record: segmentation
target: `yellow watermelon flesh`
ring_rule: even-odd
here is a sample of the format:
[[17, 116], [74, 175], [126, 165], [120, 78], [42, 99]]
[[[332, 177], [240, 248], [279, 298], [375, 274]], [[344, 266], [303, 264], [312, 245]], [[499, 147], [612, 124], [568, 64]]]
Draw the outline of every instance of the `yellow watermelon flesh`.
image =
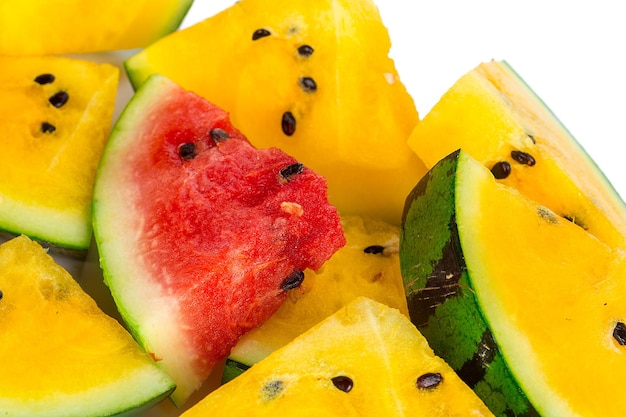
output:
[[280, 415], [299, 416], [429, 416], [492, 416], [488, 409], [443, 360], [435, 356], [425, 340], [405, 315], [393, 308], [364, 297], [359, 297], [335, 313], [255, 365], [240, 376], [217, 389], [183, 414], [184, 417], [214, 416], [276, 416]]
[[20, 236], [0, 245], [0, 357], [2, 361], [0, 368], [0, 415], [31, 417], [79, 417], [136, 414], [151, 407], [164, 398], [175, 388], [172, 380], [158, 368], [127, 331], [114, 319], [104, 314], [68, 273], [50, 257], [40, 245], [24, 236]]
[[5, 99], [0, 101], [0, 129], [3, 133], [0, 163], [3, 171], [0, 177], [0, 229], [15, 234], [25, 234], [35, 239], [76, 254], [86, 253], [91, 241], [91, 199], [95, 171], [110, 130], [117, 92], [119, 70], [111, 65], [61, 57], [14, 57], [0, 56], [0, 91]]
[[86, 53], [141, 48], [176, 30], [192, 4], [193, 0], [161, 0], [156, 2], [147, 0], [124, 1], [120, 0], [92, 0], [87, 2], [82, 0], [3, 0], [0, 5], [0, 55], [41, 55]]
[[426, 172], [426, 168], [406, 144], [406, 139], [418, 121], [418, 113], [411, 97], [406, 90], [392, 60], [388, 55], [391, 43], [376, 6], [371, 0], [280, 0], [269, 2], [261, 0], [243, 0], [211, 18], [161, 39], [127, 60], [125, 64], [130, 79], [136, 88], [152, 73], [160, 73], [228, 111], [234, 124], [259, 148], [276, 146], [328, 178], [330, 200], [342, 214], [366, 214], [399, 226], [404, 199], [414, 183]]

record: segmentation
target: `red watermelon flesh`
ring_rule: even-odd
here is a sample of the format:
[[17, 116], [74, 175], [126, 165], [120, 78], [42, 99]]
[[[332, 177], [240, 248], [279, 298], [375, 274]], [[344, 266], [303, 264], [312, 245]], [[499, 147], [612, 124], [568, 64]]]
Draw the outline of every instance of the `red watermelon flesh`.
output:
[[178, 387], [171, 398], [180, 406], [230, 351], [241, 335], [261, 324], [280, 307], [289, 289], [298, 285], [302, 271], [308, 268], [316, 270], [345, 243], [338, 213], [328, 202], [326, 180], [279, 149], [256, 149], [230, 122], [227, 113], [196, 95], [181, 88], [166, 78], [157, 75], [152, 77], [133, 97], [117, 122], [104, 152], [97, 176], [94, 194], [94, 231], [105, 279], [124, 319], [135, 336], [174, 379]]

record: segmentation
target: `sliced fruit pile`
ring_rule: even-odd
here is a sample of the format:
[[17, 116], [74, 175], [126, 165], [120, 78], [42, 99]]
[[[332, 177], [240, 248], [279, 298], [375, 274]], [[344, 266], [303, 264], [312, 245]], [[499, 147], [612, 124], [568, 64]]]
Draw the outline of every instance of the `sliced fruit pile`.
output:
[[[33, 416], [139, 415], [156, 406], [169, 415], [297, 415], [562, 416], [625, 416], [622, 375], [626, 345], [626, 205], [597, 166], [552, 113], [506, 62], [486, 61], [462, 76], [422, 120], [389, 55], [391, 41], [373, 0], [274, 1], [244, 0], [190, 28], [176, 30], [192, 1], [123, 4], [111, 0], [93, 9], [73, 1], [8, 0], [0, 5], [0, 86], [5, 98], [1, 104], [0, 127], [5, 133], [0, 154], [0, 229], [9, 240], [0, 247], [0, 391], [0, 415]], [[109, 317], [56, 261], [68, 254], [84, 256], [91, 246], [121, 323]], [[113, 124], [120, 70], [113, 65], [59, 55], [111, 51], [104, 61], [129, 48], [123, 67], [134, 93]], [[223, 369], [222, 386], [202, 387]]]

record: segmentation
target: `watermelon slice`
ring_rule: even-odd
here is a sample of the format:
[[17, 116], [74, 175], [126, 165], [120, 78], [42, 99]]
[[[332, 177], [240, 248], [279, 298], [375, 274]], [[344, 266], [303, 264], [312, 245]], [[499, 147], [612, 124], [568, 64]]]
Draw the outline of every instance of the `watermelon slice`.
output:
[[94, 232], [105, 280], [128, 327], [144, 347], [178, 384], [171, 400], [181, 406], [210, 374], [216, 364], [226, 357], [241, 335], [265, 322], [280, 306], [290, 290], [298, 286], [307, 268], [316, 270], [346, 243], [337, 210], [328, 203], [326, 180], [277, 148], [257, 149], [231, 124], [225, 111], [160, 75], [154, 75], [136, 93], [118, 120], [106, 147], [96, 177], [94, 193]]

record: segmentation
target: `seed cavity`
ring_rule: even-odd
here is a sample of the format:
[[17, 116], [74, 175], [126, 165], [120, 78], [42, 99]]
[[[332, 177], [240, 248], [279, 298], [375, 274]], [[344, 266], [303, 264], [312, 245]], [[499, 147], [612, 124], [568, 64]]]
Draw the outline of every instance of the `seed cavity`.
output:
[[504, 179], [508, 177], [510, 175], [511, 171], [511, 166], [508, 162], [504, 161], [499, 161], [501, 162], [497, 162], [491, 167], [491, 172], [496, 179]]
[[286, 182], [290, 182], [297, 176], [302, 173], [304, 169], [304, 165], [301, 163], [295, 163], [281, 169], [279, 173], [280, 178]]
[[305, 275], [303, 271], [297, 269], [284, 279], [280, 286], [281, 290], [285, 291], [297, 288], [301, 285], [305, 277]]
[[443, 376], [439, 373], [425, 373], [417, 378], [416, 384], [417, 388], [424, 390], [430, 390], [436, 388], [443, 380]]
[[44, 133], [48, 134], [53, 133], [56, 129], [57, 128], [53, 125], [47, 122], [42, 122], [40, 128], [41, 132]]
[[252, 35], [252, 40], [254, 41], [271, 35], [270, 31], [269, 31], [266, 29], [258, 29], [254, 31]]
[[613, 331], [613, 336], [617, 343], [622, 346], [626, 345], [626, 325], [622, 322], [617, 322]]
[[336, 376], [331, 379], [332, 382], [335, 387], [341, 391], [345, 392], [347, 393], [351, 391], [353, 387], [353, 380], [350, 378], [346, 376]]
[[314, 79], [310, 77], [301, 77], [299, 80], [299, 84], [304, 91], [307, 92], [315, 92], [317, 89], [317, 85]]
[[298, 49], [298, 54], [303, 57], [308, 57], [312, 55], [314, 51], [314, 49], [309, 45], [304, 44], [306, 45], [301, 45]]
[[59, 91], [50, 97], [48, 101], [56, 108], [59, 108], [66, 104], [69, 99], [69, 95], [67, 92], [63, 91]]
[[179, 155], [182, 159], [186, 161], [194, 159], [197, 155], [197, 149], [195, 144], [193, 143], [184, 143], [179, 146], [178, 151]]
[[384, 252], [385, 248], [384, 246], [380, 245], [373, 245], [366, 247], [363, 251], [367, 254], [381, 254]]
[[289, 111], [286, 112], [282, 114], [281, 127], [284, 134], [288, 136], [292, 136], [295, 132], [296, 128], [296, 120], [293, 114]]
[[34, 81], [40, 85], [49, 84], [55, 81], [55, 77], [53, 74], [47, 73], [43, 73], [45, 74], [41, 74], [36, 77], [35, 77]]
[[285, 388], [285, 384], [280, 380], [272, 380], [267, 383], [262, 387], [261, 392], [264, 399], [271, 400], [277, 397]]
[[516, 161], [521, 164], [525, 164], [526, 165], [531, 166], [535, 165], [536, 162], [533, 156], [525, 152], [516, 150], [512, 150], [510, 156]]
[[220, 128], [215, 128], [210, 131], [210, 136], [214, 141], [219, 142], [223, 141], [226, 139], [230, 138], [230, 135], [224, 130]]

